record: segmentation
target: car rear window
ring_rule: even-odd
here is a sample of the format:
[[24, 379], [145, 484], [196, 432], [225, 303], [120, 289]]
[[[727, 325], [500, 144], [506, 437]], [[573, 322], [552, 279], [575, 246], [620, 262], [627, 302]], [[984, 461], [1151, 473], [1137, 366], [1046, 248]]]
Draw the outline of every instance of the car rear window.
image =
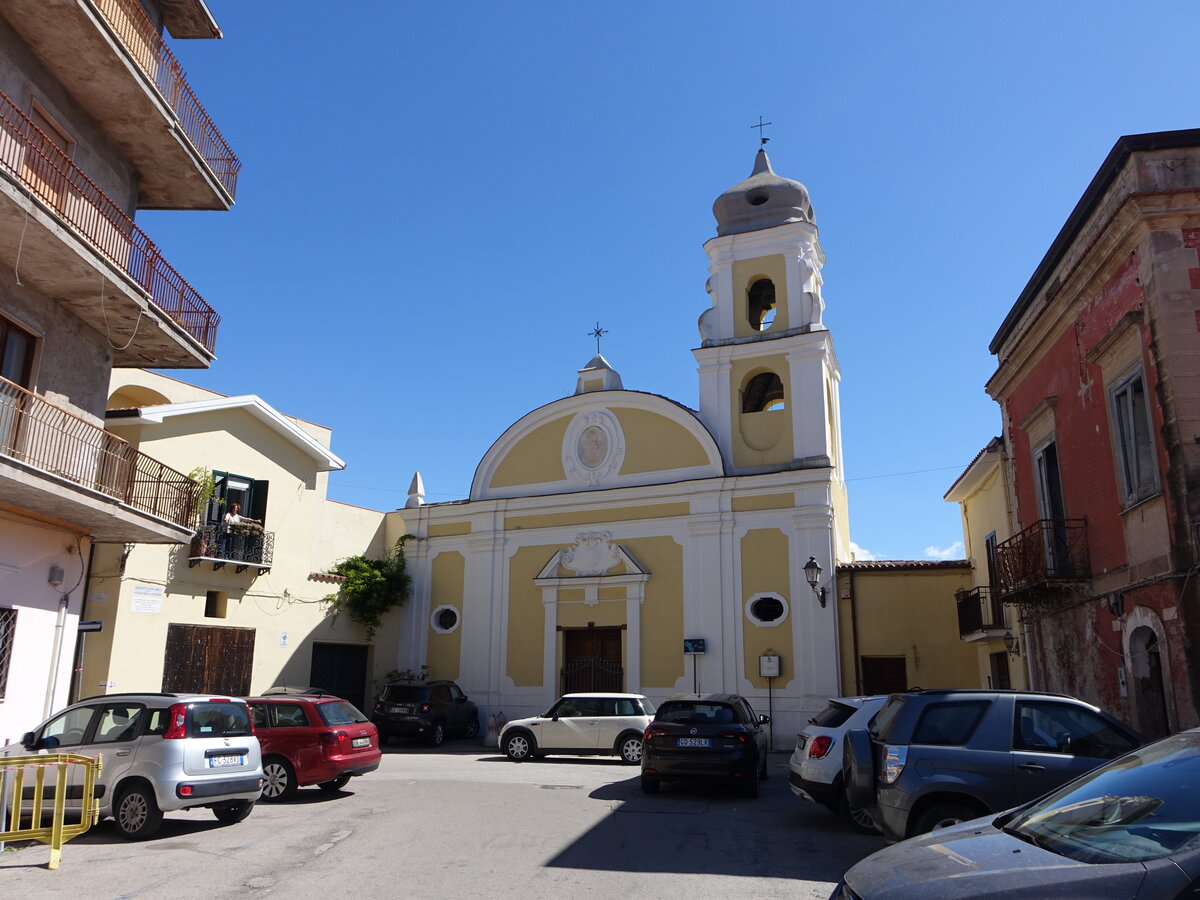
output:
[[243, 703], [203, 701], [189, 704], [189, 712], [187, 725], [189, 737], [197, 738], [246, 736], [252, 734], [251, 721], [248, 706]]
[[855, 707], [831, 701], [827, 707], [810, 720], [811, 724], [822, 727], [835, 728], [843, 724], [856, 711]]
[[424, 702], [428, 697], [429, 688], [410, 685], [389, 685], [384, 688], [381, 699], [392, 702]]
[[894, 697], [889, 699], [868, 724], [868, 729], [872, 737], [885, 742], [889, 740], [891, 730], [904, 706], [904, 698]]
[[656, 718], [658, 722], [693, 725], [720, 724], [727, 724], [739, 721], [734, 708], [726, 704], [703, 702], [685, 702], [676, 701], [665, 703], [658, 711]]
[[363, 723], [369, 721], [365, 715], [349, 702], [345, 701], [334, 701], [316, 705], [317, 712], [324, 723], [331, 726]]
[[915, 744], [960, 746], [967, 742], [990, 704], [987, 700], [930, 704], [923, 712], [915, 728], [911, 743]]

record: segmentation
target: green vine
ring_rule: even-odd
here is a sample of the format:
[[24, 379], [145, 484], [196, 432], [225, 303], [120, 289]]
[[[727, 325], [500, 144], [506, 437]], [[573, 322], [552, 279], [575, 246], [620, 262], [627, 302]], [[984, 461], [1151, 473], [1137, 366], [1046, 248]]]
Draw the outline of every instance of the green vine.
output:
[[336, 593], [328, 595], [323, 599], [330, 605], [329, 615], [333, 623], [344, 612], [351, 620], [365, 627], [367, 640], [372, 640], [384, 614], [392, 608], [402, 605], [409, 593], [411, 578], [407, 572], [403, 546], [412, 535], [403, 535], [382, 559], [371, 559], [361, 555], [349, 557], [338, 562], [326, 574], [342, 576], [345, 580]]

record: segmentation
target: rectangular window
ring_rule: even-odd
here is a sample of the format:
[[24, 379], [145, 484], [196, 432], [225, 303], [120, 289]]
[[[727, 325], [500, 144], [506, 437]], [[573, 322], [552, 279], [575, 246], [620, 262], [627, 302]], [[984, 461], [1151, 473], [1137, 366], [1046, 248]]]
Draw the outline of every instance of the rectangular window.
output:
[[10, 608], [0, 608], [0, 700], [6, 696], [6, 688], [15, 637], [17, 610]]
[[0, 316], [0, 376], [25, 388], [29, 389], [36, 340], [34, 336]]
[[1147, 400], [1143, 373], [1139, 370], [1118, 383], [1110, 392], [1110, 398], [1118, 475], [1125, 505], [1131, 505], [1157, 492], [1157, 479]]
[[226, 514], [233, 514], [235, 503], [237, 507], [237, 514], [245, 518], [257, 519], [265, 525], [268, 488], [269, 482], [226, 472], [214, 471], [214, 492], [208, 508], [207, 522], [214, 524], [224, 524]]
[[227, 614], [227, 592], [221, 591], [207, 591], [204, 615], [207, 618], [226, 618]]

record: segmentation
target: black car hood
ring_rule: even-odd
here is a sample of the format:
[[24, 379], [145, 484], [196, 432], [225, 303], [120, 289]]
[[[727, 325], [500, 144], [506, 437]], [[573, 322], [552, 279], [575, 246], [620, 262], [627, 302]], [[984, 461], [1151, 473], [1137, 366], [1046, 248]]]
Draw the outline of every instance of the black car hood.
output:
[[845, 881], [859, 896], [873, 900], [919, 896], [924, 900], [940, 898], [1007, 898], [1041, 896], [1060, 898], [1104, 898], [1108, 900], [1135, 897], [1147, 871], [1141, 863], [1096, 865], [1074, 861], [1005, 834], [991, 824], [992, 816], [940, 830], [890, 846], [861, 861], [846, 873]]

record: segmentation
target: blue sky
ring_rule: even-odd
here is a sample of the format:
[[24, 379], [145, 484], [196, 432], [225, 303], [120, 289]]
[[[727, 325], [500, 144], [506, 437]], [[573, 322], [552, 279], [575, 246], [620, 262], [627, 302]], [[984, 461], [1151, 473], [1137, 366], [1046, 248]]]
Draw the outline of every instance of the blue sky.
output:
[[378, 509], [402, 507], [413, 471], [422, 472], [429, 501], [465, 498], [479, 458], [509, 425], [531, 409], [573, 392], [577, 370], [594, 354], [593, 322], [609, 329], [601, 350], [630, 389], [660, 393], [696, 408], [696, 320], [707, 305], [704, 242], [715, 233], [710, 206], [718, 194], [750, 173], [762, 114], [774, 169], [808, 186], [825, 250], [825, 314], [843, 371], [842, 410], [853, 541], [879, 558], [961, 555], [959, 511], [941, 498], [960, 471], [1001, 427], [998, 409], [982, 390], [996, 363], [986, 345], [1113, 143], [1120, 135], [1194, 127], [1196, 88], [1189, 64], [1200, 41], [1196, 5], [1182, 2], [844, 3], [417, 3], [207, 0], [227, 36], [221, 41], [171, 42], [195, 91], [244, 163], [236, 207], [229, 213], [142, 212], [137, 221], [224, 318], [211, 371], [167, 373], [227, 394], [255, 393], [280, 410], [334, 428], [333, 448], [349, 465], [330, 479], [331, 498]]

